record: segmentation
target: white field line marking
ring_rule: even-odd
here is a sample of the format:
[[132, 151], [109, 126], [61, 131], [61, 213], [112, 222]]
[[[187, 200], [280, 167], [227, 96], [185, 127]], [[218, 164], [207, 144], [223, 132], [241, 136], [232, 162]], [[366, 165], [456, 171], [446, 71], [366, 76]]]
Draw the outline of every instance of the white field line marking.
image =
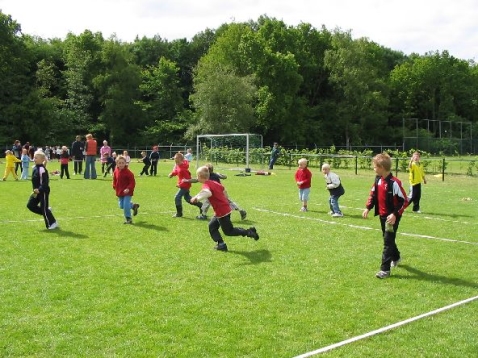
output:
[[[406, 211], [411, 209], [407, 209], [404, 214], [409, 218], [418, 218], [423, 219], [440, 221], [447, 222], [463, 224], [472, 225], [476, 225], [478, 222], [473, 222], [454, 220], [440, 218], [436, 217], [426, 216], [426, 214], [419, 214], [411, 213], [410, 211]], [[352, 210], [363, 211], [364, 209], [363, 207], [361, 208], [352, 207], [343, 205], [340, 205], [341, 208], [352, 209]], [[322, 206], [322, 204], [313, 204], [316, 206]]]
[[[320, 219], [291, 214], [287, 213], [283, 213], [265, 209], [257, 208], [252, 209], [263, 212], [268, 213], [301, 219], [316, 221], [328, 224], [335, 225], [339, 225], [357, 229], [381, 231], [380, 229], [365, 226], [348, 224], [340, 222], [343, 219], [339, 218], [333, 221]], [[434, 237], [432, 236], [409, 233], [398, 232], [398, 235], [427, 239], [441, 241], [458, 243], [462, 243], [472, 245], [478, 245], [478, 242], [471, 242], [446, 238]]]
[[367, 333], [362, 335], [357, 336], [322, 348], [296, 356], [295, 358], [304, 358], [323, 353], [331, 350], [359, 340], [373, 336], [398, 327], [412, 322], [421, 319], [444, 311], [467, 303], [472, 301], [478, 299], [478, 296], [475, 296], [438, 309], [416, 316], [400, 322], [395, 323]]
[[[108, 214], [106, 215], [96, 215], [88, 216], [66, 217], [60, 217], [61, 222], [62, 221], [71, 221], [79, 219], [80, 220], [84, 220], [94, 218], [104, 218], [117, 217], [121, 217], [124, 215], [120, 214]], [[6, 220], [0, 221], [0, 223], [4, 224], [13, 223], [37, 222], [41, 222], [45, 221], [41, 218], [37, 219], [17, 220]], [[165, 214], [174, 212], [172, 211], [165, 211], [163, 212], [154, 212], [158, 214]], [[142, 211], [144, 212], [137, 214], [140, 215], [145, 215], [149, 213]]]

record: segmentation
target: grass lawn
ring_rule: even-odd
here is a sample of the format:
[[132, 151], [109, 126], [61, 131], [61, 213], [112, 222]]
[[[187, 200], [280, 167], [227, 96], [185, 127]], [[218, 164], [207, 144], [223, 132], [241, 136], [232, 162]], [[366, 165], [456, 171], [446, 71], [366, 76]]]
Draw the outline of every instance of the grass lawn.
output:
[[[217, 164], [215, 170], [230, 176], [223, 181], [232, 199], [247, 211], [247, 219], [241, 222], [239, 212], [232, 213], [233, 225], [244, 227], [256, 226], [260, 241], [239, 237], [225, 237], [230, 252], [216, 252], [208, 233], [207, 222], [196, 220], [197, 208], [184, 204], [184, 218], [173, 218], [176, 179], [166, 177], [173, 165], [172, 161], [160, 162], [158, 177], [137, 177], [134, 201], [142, 205], [132, 225], [125, 225], [109, 177], [90, 181], [74, 175], [69, 181], [52, 175], [50, 203], [61, 229], [46, 231], [42, 218], [28, 211], [26, 205], [31, 189], [31, 182], [9, 180], [0, 183], [1, 220], [0, 237], [0, 357], [294, 357], [478, 296], [478, 181], [476, 177], [447, 176], [446, 181], [427, 175], [428, 184], [423, 186], [422, 214], [413, 214], [409, 207], [401, 221], [397, 241], [403, 261], [387, 280], [379, 280], [374, 276], [380, 267], [382, 244], [378, 218], [362, 219], [361, 214], [374, 177], [373, 172], [338, 171], [347, 192], [339, 201], [345, 217], [332, 219], [328, 214], [328, 195], [322, 175], [315, 168], [308, 213], [301, 212], [293, 176], [296, 168], [278, 167], [271, 176], [235, 176], [238, 172]], [[478, 299], [326, 352], [325, 357], [476, 357], [478, 350]], [[138, 175], [142, 164], [132, 163], [132, 170]], [[193, 184], [191, 195], [199, 192], [200, 184]], [[59, 168], [57, 162], [48, 165], [50, 171]], [[399, 175], [408, 191], [407, 176]]]

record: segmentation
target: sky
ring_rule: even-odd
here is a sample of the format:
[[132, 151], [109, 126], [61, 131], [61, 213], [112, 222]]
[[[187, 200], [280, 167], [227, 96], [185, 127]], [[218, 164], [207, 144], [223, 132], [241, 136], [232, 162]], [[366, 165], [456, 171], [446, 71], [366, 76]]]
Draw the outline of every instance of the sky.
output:
[[301, 23], [308, 23], [319, 30], [324, 26], [331, 31], [337, 28], [343, 31], [351, 31], [353, 39], [364, 37], [383, 46], [406, 54], [417, 53], [421, 55], [431, 51], [447, 51], [456, 58], [478, 62], [478, 1], [473, 0], [203, 0], [0, 0], [0, 10], [21, 25], [22, 33], [40, 37], [44, 39], [63, 38], [70, 32], [78, 35], [85, 31], [100, 32], [106, 39], [113, 35], [123, 42], [131, 42], [137, 37], [152, 37], [157, 35], [168, 41], [185, 38], [189, 40], [195, 35], [207, 29], [216, 29], [222, 24], [236, 22], [255, 21], [262, 15], [281, 20], [287, 25], [295, 27]]

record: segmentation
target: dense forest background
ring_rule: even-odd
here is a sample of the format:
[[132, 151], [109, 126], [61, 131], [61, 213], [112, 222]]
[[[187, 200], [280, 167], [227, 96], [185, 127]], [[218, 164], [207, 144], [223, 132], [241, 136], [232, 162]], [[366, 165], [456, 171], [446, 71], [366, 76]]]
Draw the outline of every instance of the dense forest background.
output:
[[131, 43], [122, 42], [114, 36], [106, 39], [100, 34], [85, 30], [80, 36], [70, 33], [63, 39], [44, 39], [23, 34], [20, 25], [10, 16], [0, 11], [0, 142], [9, 145], [16, 139], [39, 145], [69, 145], [77, 134], [93, 133], [100, 140], [107, 139], [113, 146], [145, 145], [193, 142], [196, 134], [213, 133], [259, 133], [267, 144], [277, 141], [284, 145], [313, 148], [332, 146], [348, 148], [377, 145], [402, 146], [405, 137], [437, 140], [436, 150], [456, 151], [458, 147], [453, 140], [471, 139], [464, 148], [464, 152], [474, 152], [473, 132], [478, 120], [478, 67], [474, 61], [455, 58], [446, 51], [407, 55], [380, 45], [366, 38], [353, 39], [350, 31], [317, 29], [306, 23], [293, 27], [273, 18], [262, 16], [255, 21], [225, 24], [214, 30], [206, 29], [189, 40], [182, 39], [167, 42], [158, 35], [152, 38], [137, 38]]

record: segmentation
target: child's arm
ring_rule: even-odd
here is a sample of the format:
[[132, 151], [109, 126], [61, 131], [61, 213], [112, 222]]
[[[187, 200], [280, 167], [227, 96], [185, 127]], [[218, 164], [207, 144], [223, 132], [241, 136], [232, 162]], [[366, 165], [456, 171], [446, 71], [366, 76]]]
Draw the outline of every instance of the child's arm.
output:
[[227, 175], [219, 173], [216, 173], [221, 180], [223, 179], [227, 179]]
[[212, 194], [210, 190], [206, 189], [203, 189], [189, 201], [192, 203], [195, 203], [199, 201], [203, 201], [208, 198], [212, 196]]

